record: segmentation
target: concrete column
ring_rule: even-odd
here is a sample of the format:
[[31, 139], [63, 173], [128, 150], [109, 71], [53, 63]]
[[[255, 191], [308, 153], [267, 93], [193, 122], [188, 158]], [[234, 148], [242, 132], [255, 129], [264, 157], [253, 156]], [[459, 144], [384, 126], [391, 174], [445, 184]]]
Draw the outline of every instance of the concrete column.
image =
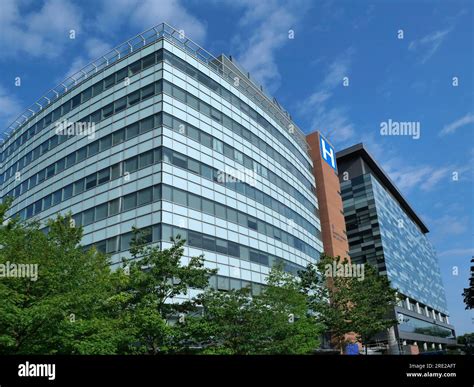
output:
[[409, 310], [411, 310], [409, 298], [406, 298], [406, 308]]
[[417, 313], [421, 314], [421, 310], [418, 302], [416, 302], [416, 305]]
[[446, 317], [446, 323], [449, 324], [450, 324], [449, 321], [449, 317], [446, 315], [445, 319]]
[[429, 313], [428, 308], [429, 307], [425, 306], [425, 313], [427, 317], [429, 317]]
[[428, 348], [426, 341], [424, 344], [423, 342], [423, 347], [426, 352]]

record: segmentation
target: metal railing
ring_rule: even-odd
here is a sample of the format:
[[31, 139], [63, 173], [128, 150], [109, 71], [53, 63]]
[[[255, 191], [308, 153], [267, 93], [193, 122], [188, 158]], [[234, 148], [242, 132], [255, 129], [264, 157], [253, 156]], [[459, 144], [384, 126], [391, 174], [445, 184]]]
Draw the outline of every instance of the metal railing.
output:
[[164, 22], [139, 34], [114, 48], [106, 54], [85, 66], [74, 74], [68, 77], [57, 86], [50, 90], [18, 116], [14, 121], [2, 134], [0, 145], [2, 145], [8, 140], [19, 130], [39, 113], [70, 91], [77, 87], [91, 76], [107, 68], [116, 62], [163, 38], [172, 44], [184, 49], [203, 64], [233, 85], [235, 76], [239, 76], [239, 89], [274, 118], [278, 119], [282, 125], [292, 129], [289, 132], [304, 152], [308, 153], [309, 147], [302, 132], [291, 120], [288, 113], [266, 95], [261, 87], [256, 86], [251, 80], [237, 74], [221, 60], [215, 57], [186, 36], [182, 30], [177, 30]]

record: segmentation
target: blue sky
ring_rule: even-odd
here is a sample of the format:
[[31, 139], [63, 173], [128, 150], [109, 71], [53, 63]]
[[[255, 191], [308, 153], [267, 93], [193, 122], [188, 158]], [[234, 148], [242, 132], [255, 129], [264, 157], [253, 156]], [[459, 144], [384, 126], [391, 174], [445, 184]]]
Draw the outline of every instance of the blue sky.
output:
[[[152, 26], [166, 21], [215, 55], [222, 53], [235, 57], [291, 114], [298, 126], [306, 133], [319, 129], [326, 133], [339, 149], [360, 142], [365, 143], [431, 230], [429, 236], [438, 253], [451, 319], [459, 334], [474, 331], [474, 314], [464, 310], [461, 293], [468, 284], [470, 258], [474, 255], [473, 238], [474, 92], [473, 1], [326, 1], [202, 0], [180, 1], [158, 0], [3, 0], [0, 15], [0, 127], [5, 129], [18, 114], [64, 78], [123, 41]], [[380, 136], [380, 124], [389, 120], [400, 122], [418, 122], [422, 131], [419, 140], [408, 136]], [[76, 30], [76, 39], [69, 39], [70, 29]], [[15, 77], [21, 77], [21, 86], [15, 86]], [[294, 39], [289, 39], [289, 30], [294, 30]], [[349, 78], [348, 86], [343, 85], [344, 76]], [[453, 77], [457, 77], [459, 85], [453, 86]]]

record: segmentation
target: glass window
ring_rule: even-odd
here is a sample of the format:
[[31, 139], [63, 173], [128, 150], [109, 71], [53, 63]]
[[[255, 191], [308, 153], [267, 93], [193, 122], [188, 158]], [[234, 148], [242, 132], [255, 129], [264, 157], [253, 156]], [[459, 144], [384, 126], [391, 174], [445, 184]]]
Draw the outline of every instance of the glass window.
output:
[[155, 86], [153, 82], [152, 84], [148, 85], [143, 88], [142, 87], [142, 92], [141, 99], [143, 100], [150, 97], [154, 95], [155, 91]]
[[95, 173], [87, 177], [86, 178], [86, 190], [88, 190], [95, 187], [97, 184], [97, 174]]
[[99, 151], [99, 141], [95, 141], [89, 145], [88, 146], [88, 157], [90, 157], [96, 155]]
[[214, 108], [212, 108], [211, 111], [211, 118], [218, 122], [221, 122], [221, 113], [217, 110]]
[[175, 86], [173, 88], [173, 97], [183, 102], [185, 102], [185, 92], [179, 88]]
[[201, 175], [205, 178], [212, 180], [213, 178], [213, 169], [210, 167], [204, 164], [201, 164]]
[[189, 207], [198, 211], [201, 211], [201, 198], [198, 196], [191, 193], [188, 193], [188, 199]]
[[216, 249], [215, 251], [222, 254], [228, 254], [228, 251], [227, 242], [228, 241], [217, 238], [216, 239]]
[[128, 66], [129, 70], [129, 76], [132, 76], [137, 73], [141, 71], [141, 65], [142, 65], [140, 60], [137, 61]]
[[232, 256], [239, 257], [240, 257], [240, 246], [236, 243], [229, 241], [228, 242], [228, 254]]
[[120, 163], [118, 163], [111, 166], [111, 180], [113, 180], [121, 176], [120, 168]]
[[76, 195], [82, 193], [84, 190], [84, 179], [82, 179], [74, 183], [74, 187], [73, 192], [74, 190], [74, 195]]
[[138, 90], [132, 93], [128, 96], [128, 104], [129, 106], [133, 106], [134, 105], [140, 101], [140, 90]]
[[232, 120], [228, 117], [225, 115], [223, 115], [223, 126], [227, 128], [232, 130]]
[[51, 207], [52, 201], [52, 195], [49, 195], [44, 198], [43, 199], [43, 209], [45, 210]]
[[183, 156], [177, 153], [173, 153], [173, 165], [177, 166], [181, 168], [187, 169], [187, 160], [186, 156]]
[[224, 150], [224, 146], [223, 142], [215, 138], [212, 140], [213, 144], [213, 150], [217, 152], [222, 154]]
[[115, 84], [115, 74], [112, 74], [104, 79], [104, 88], [107, 89], [111, 87]]
[[127, 67], [124, 68], [119, 70], [116, 75], [116, 82], [118, 83], [123, 80], [128, 76], [128, 71]]
[[153, 164], [153, 151], [149, 151], [139, 155], [139, 168], [143, 168], [152, 164]]
[[59, 190], [53, 193], [52, 205], [55, 205], [61, 202], [62, 194], [62, 190]]
[[163, 84], [163, 93], [170, 95], [172, 95], [172, 86], [168, 81], [164, 81]]
[[200, 140], [201, 144], [207, 147], [212, 148], [212, 137], [206, 133], [202, 132], [200, 134]]
[[217, 276], [217, 289], [220, 290], [228, 291], [230, 288], [230, 279], [227, 277]]
[[214, 202], [205, 198], [202, 198], [202, 211], [206, 213], [214, 215]]
[[57, 174], [65, 169], [65, 163], [66, 159], [64, 157], [56, 162], [56, 166]]
[[225, 156], [231, 159], [234, 159], [234, 149], [228, 145], [226, 144], [224, 144], [224, 147], [223, 152]]
[[215, 215], [220, 218], [225, 219], [226, 219], [226, 207], [220, 204], [216, 203], [215, 204]]
[[109, 149], [112, 145], [112, 136], [110, 135], [108, 135], [101, 139], [100, 140], [100, 151], [103, 151]]
[[100, 109], [94, 112], [90, 115], [90, 122], [93, 123], [97, 123], [101, 121], [101, 118], [102, 110]]
[[114, 107], [113, 103], [106, 106], [102, 109], [103, 115], [103, 119], [110, 117], [113, 113], [113, 107]]
[[117, 252], [117, 247], [118, 237], [113, 237], [106, 240], [106, 253], [110, 254], [111, 253]]
[[109, 208], [108, 215], [111, 216], [118, 214], [120, 210], [120, 198], [118, 198], [113, 200], [108, 203]]
[[90, 87], [88, 88], [82, 92], [82, 101], [85, 102], [89, 100], [92, 96], [92, 87]]
[[197, 98], [188, 93], [187, 96], [187, 105], [196, 110], [199, 110], [199, 102]]
[[104, 203], [96, 207], [95, 208], [95, 220], [98, 221], [106, 218], [107, 216], [108, 203]]
[[148, 55], [142, 59], [142, 68], [145, 69], [151, 66], [155, 63], [155, 53], [153, 53]]
[[154, 120], [153, 116], [151, 116], [145, 119], [140, 122], [140, 133], [144, 133], [152, 129], [153, 129], [153, 120]]
[[238, 213], [238, 224], [245, 227], [248, 227], [247, 216], [246, 214], [239, 212]]
[[127, 250], [130, 248], [130, 244], [132, 240], [133, 236], [132, 232], [124, 234], [121, 236], [120, 237], [120, 250], [123, 251]]
[[205, 103], [200, 101], [199, 104], [200, 109], [199, 110], [201, 113], [207, 116], [210, 116], [210, 106]]
[[203, 234], [202, 243], [202, 248], [208, 250], [212, 251], [216, 251], [216, 247], [215, 238], [214, 238], [210, 236], [204, 236]]
[[188, 125], [187, 132], [188, 137], [189, 137], [194, 140], [198, 142], [200, 142], [199, 134], [199, 130], [193, 127]]
[[128, 126], [126, 129], [126, 136], [127, 140], [135, 137], [138, 136], [139, 130], [139, 124], [138, 122]]
[[83, 225], [87, 225], [93, 223], [94, 221], [94, 207], [83, 212], [83, 220], [82, 218]]
[[188, 244], [193, 247], [200, 248], [202, 248], [202, 235], [199, 233], [189, 230], [188, 233]]
[[63, 188], [63, 200], [66, 200], [73, 196], [73, 184], [70, 184]]
[[126, 211], [135, 208], [137, 205], [137, 194], [135, 193], [134, 193], [124, 196], [123, 201], [123, 211]]
[[133, 157], [133, 158], [126, 160], [124, 164], [125, 165], [124, 168], [125, 172], [129, 172], [130, 173], [136, 171], [138, 167], [138, 159], [137, 157]]
[[46, 178], [48, 178], [52, 177], [55, 173], [55, 164], [52, 165], [48, 167], [47, 166], [46, 173]]
[[158, 201], [161, 200], [161, 185], [157, 185], [153, 187], [153, 199], [154, 201]]
[[99, 94], [103, 91], [103, 82], [101, 81], [93, 85], [93, 96], [97, 96]]
[[237, 211], [231, 208], [227, 208], [227, 220], [234, 223], [237, 223]]
[[126, 109], [127, 101], [127, 97], [123, 97], [116, 101], [115, 101], [114, 105], [115, 113], [117, 113]]
[[162, 191], [162, 198], [163, 200], [172, 201], [172, 189], [170, 186], [164, 185], [163, 184]]
[[152, 196], [153, 192], [152, 187], [149, 187], [138, 192], [138, 206], [150, 203], [152, 202]]
[[178, 204], [183, 206], [187, 206], [187, 195], [185, 191], [178, 189], [175, 188], [173, 194], [173, 201]]
[[124, 129], [120, 129], [112, 134], [112, 145], [116, 145], [124, 141], [125, 137], [125, 133]]
[[76, 162], [79, 162], [86, 159], [87, 155], [87, 147], [81, 147], [77, 152], [77, 158]]
[[197, 173], [195, 174], [200, 174], [200, 163], [193, 159], [188, 159], [188, 169], [192, 172]]
[[[72, 101], [72, 109], [73, 109], [78, 106], [80, 105], [81, 101], [81, 94], [77, 94], [77, 95], [73, 97], [71, 101]], [[47, 117], [49, 117], [48, 115]]]
[[98, 174], [98, 184], [101, 184], [106, 182], [110, 180], [110, 168], [108, 168], [101, 170]]
[[162, 228], [162, 232], [161, 234], [162, 240], [166, 241], [170, 241], [173, 235], [172, 234], [172, 227], [168, 225], [164, 225], [163, 223]]
[[[62, 109], [63, 115], [68, 114], [66, 113], [70, 112], [71, 108], [71, 101], [68, 101], [62, 105]], [[98, 94], [93, 94], [96, 95]]]

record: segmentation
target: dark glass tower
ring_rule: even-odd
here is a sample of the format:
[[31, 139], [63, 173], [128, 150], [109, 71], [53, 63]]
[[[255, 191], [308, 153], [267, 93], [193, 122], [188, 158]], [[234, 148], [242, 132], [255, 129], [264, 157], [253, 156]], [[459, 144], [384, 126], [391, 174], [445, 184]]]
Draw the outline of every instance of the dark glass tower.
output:
[[379, 274], [388, 276], [392, 285], [399, 293], [399, 303], [394, 312], [399, 324], [386, 334], [381, 334], [379, 338], [390, 345], [392, 353], [409, 350], [409, 345], [417, 345], [420, 351], [441, 349], [454, 341], [454, 327], [450, 325], [445, 294], [436, 253], [427, 237], [428, 229], [390, 179], [362, 144], [358, 144], [337, 153], [337, 159], [348, 239], [352, 263], [368, 263], [378, 267]]

